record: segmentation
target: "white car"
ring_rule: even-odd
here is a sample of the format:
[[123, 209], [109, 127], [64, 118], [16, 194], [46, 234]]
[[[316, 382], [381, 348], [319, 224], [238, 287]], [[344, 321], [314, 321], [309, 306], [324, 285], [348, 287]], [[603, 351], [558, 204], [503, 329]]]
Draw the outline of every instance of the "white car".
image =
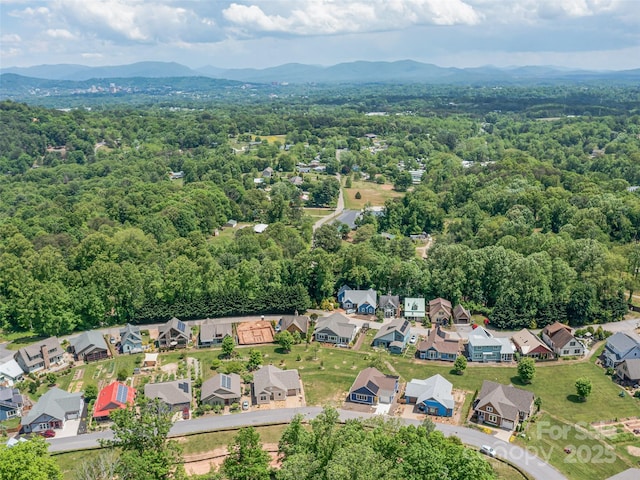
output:
[[249, 408], [249, 402], [245, 400], [245, 401], [242, 402], [242, 410], [248, 410]]
[[412, 345], [416, 343], [417, 339], [417, 337], [414, 333], [413, 336], [412, 334], [409, 340], [409, 343]]
[[491, 457], [495, 457], [496, 454], [494, 449], [491, 447], [487, 445], [482, 445], [480, 449], [480, 452]]

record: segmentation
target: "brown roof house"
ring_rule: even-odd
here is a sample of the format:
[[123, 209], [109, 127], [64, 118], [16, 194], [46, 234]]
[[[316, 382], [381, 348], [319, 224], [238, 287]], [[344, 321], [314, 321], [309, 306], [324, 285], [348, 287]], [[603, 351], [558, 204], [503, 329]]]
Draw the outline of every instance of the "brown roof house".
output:
[[162, 349], [186, 348], [190, 342], [192, 334], [191, 329], [187, 324], [174, 317], [166, 323], [160, 326], [158, 330], [158, 337], [157, 339], [158, 347]]
[[399, 376], [386, 375], [373, 367], [369, 367], [360, 372], [354, 382], [349, 392], [348, 399], [351, 402], [371, 405], [375, 405], [379, 403], [387, 404], [392, 403], [399, 387]]
[[301, 384], [298, 371], [294, 369], [290, 370], [282, 370], [272, 365], [268, 365], [260, 368], [254, 374], [254, 379], [252, 385], [252, 391], [256, 404], [267, 404], [271, 401], [280, 401], [284, 400], [289, 396], [301, 395]]
[[533, 393], [522, 389], [485, 380], [474, 406], [478, 419], [478, 423], [484, 423], [508, 430], [513, 430], [522, 421], [526, 420], [530, 415], [533, 409], [534, 397]]
[[81, 360], [87, 362], [109, 358], [111, 354], [103, 335], [98, 331], [93, 330], [84, 332], [70, 341], [70, 349], [77, 360]]
[[567, 356], [582, 356], [587, 352], [583, 344], [573, 336], [571, 328], [568, 326], [559, 322], [555, 323], [547, 326], [542, 331], [542, 339], [554, 352], [558, 357]]
[[430, 301], [429, 304], [429, 317], [432, 323], [439, 324], [447, 324], [450, 322], [452, 315], [452, 307], [451, 302], [445, 299], [441, 298], [437, 298]]
[[453, 316], [455, 324], [466, 324], [470, 323], [471, 318], [471, 314], [469, 310], [465, 308], [460, 304], [457, 304], [453, 311]]
[[49, 368], [55, 364], [59, 364], [63, 362], [63, 350], [57, 337], [50, 337], [39, 342], [19, 349], [15, 356], [15, 360], [26, 373], [29, 373]]
[[306, 315], [298, 315], [296, 311], [296, 314], [292, 315], [285, 315], [280, 318], [276, 326], [276, 332], [288, 331], [292, 334], [298, 332], [302, 338], [305, 338], [309, 329], [310, 321], [310, 317]]
[[553, 359], [555, 355], [551, 349], [535, 335], [526, 329], [522, 329], [522, 330], [514, 334], [511, 339], [520, 355], [524, 357], [528, 357], [538, 359]]
[[201, 391], [201, 403], [211, 405], [230, 405], [234, 403], [239, 403], [242, 395], [241, 388], [241, 377], [235, 373], [229, 374], [218, 374], [202, 383]]
[[455, 338], [449, 333], [437, 326], [429, 332], [427, 339], [419, 343], [417, 347], [417, 355], [419, 359], [435, 360], [454, 361], [462, 352], [463, 347], [459, 338]]

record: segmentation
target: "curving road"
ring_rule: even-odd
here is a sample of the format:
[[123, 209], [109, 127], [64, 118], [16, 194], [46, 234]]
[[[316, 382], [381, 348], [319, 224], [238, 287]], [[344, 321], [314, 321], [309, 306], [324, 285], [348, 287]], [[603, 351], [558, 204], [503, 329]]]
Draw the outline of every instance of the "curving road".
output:
[[[175, 422], [170, 432], [170, 436], [180, 436], [189, 434], [239, 428], [245, 426], [256, 426], [287, 423], [297, 414], [301, 414], [311, 420], [323, 410], [319, 407], [298, 408], [254, 411], [222, 416], [208, 416], [195, 419]], [[526, 472], [535, 479], [554, 480], [567, 480], [564, 476], [550, 465], [528, 451], [518, 446], [508, 443], [474, 429], [442, 424], [436, 424], [436, 428], [447, 436], [455, 435], [461, 439], [463, 443], [475, 447], [486, 445], [492, 446], [496, 450], [497, 456], [508, 460]], [[48, 440], [51, 452], [59, 452], [99, 447], [99, 439], [113, 439], [112, 431], [105, 431], [72, 437]], [[338, 410], [342, 421], [361, 418], [370, 418], [375, 415], [343, 410]], [[420, 421], [408, 419], [400, 419], [407, 424], [420, 425]]]

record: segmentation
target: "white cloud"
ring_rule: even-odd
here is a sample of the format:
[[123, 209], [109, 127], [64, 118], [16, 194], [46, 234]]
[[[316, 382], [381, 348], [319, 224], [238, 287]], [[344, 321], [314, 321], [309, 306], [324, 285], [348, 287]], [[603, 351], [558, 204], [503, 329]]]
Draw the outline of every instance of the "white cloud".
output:
[[10, 44], [20, 43], [22, 39], [21, 38], [18, 34], [5, 34], [0, 37], [0, 43], [7, 44], [12, 43]]
[[71, 40], [76, 38], [76, 36], [69, 31], [65, 29], [49, 29], [45, 32], [49, 37], [59, 39]]
[[99, 53], [94, 53], [86, 52], [80, 54], [81, 57], [87, 59], [97, 59], [102, 58], [105, 56], [103, 54]]
[[279, 12], [276, 4], [274, 13], [266, 13], [269, 9], [274, 10], [274, 5], [269, 3], [248, 5], [233, 3], [222, 12], [225, 19], [238, 27], [245, 29], [245, 34], [251, 31], [288, 33], [298, 35], [321, 35], [391, 30], [419, 24], [446, 25], [473, 25], [480, 22], [481, 14], [468, 4], [461, 0], [350, 0], [346, 1], [324, 0], [297, 1], [296, 6], [287, 11]]

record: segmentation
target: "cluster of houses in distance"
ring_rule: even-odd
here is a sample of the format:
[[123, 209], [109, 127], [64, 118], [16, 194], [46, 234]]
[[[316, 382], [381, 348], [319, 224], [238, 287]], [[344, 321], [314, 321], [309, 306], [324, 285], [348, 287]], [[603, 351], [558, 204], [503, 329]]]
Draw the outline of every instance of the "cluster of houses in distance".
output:
[[[85, 407], [81, 393], [69, 393], [58, 388], [50, 388], [34, 405], [13, 386], [26, 374], [42, 374], [66, 368], [70, 362], [91, 362], [109, 358], [113, 355], [145, 353], [142, 368], [155, 368], [159, 359], [157, 352], [191, 347], [206, 348], [219, 346], [229, 336], [239, 345], [273, 344], [277, 332], [286, 331], [317, 342], [348, 348], [352, 347], [368, 316], [381, 312], [385, 320], [376, 330], [372, 345], [395, 354], [405, 353], [409, 345], [414, 346], [416, 359], [451, 362], [462, 354], [472, 362], [513, 362], [516, 356], [545, 360], [586, 355], [586, 347], [566, 324], [556, 323], [547, 326], [537, 335], [526, 328], [507, 337], [496, 337], [487, 329], [472, 322], [471, 313], [461, 305], [452, 306], [446, 299], [405, 298], [403, 302], [395, 295], [378, 295], [374, 289], [356, 290], [343, 286], [336, 294], [341, 307], [352, 316], [338, 311], [313, 320], [308, 315], [284, 315], [273, 321], [261, 320], [236, 322], [222, 319], [200, 320], [197, 335], [188, 323], [174, 318], [159, 326], [155, 338], [144, 342], [140, 327], [128, 324], [119, 330], [119, 340], [98, 331], [87, 331], [71, 339], [66, 351], [55, 336], [21, 348], [11, 356], [0, 361], [0, 421], [20, 416], [23, 433], [62, 429], [67, 421], [80, 421]], [[219, 373], [203, 382], [200, 398], [194, 400], [194, 389], [190, 379], [180, 379], [144, 385], [144, 395], [149, 398], [158, 398], [172, 411], [184, 413], [186, 419], [194, 405], [242, 405], [242, 410], [294, 398], [304, 405], [303, 387], [297, 370], [282, 370], [272, 365], [266, 365], [255, 371], [250, 385], [244, 385], [239, 375]], [[532, 393], [517, 388], [485, 381], [474, 405], [475, 416], [479, 422], [510, 429], [531, 415]], [[439, 375], [424, 379], [411, 379], [404, 388], [404, 400], [425, 414], [451, 417], [455, 408], [451, 382]], [[367, 368], [359, 373], [347, 396], [347, 402], [365, 405], [390, 404], [397, 398], [401, 384], [399, 377], [385, 374], [374, 368]], [[634, 384], [640, 383], [640, 342], [625, 333], [617, 333], [608, 338], [603, 356], [603, 366], [614, 369], [619, 381]], [[98, 420], [108, 419], [110, 411], [134, 402], [136, 392], [133, 387], [121, 382], [112, 382], [100, 390], [93, 409], [93, 419]], [[412, 323], [429, 318], [432, 327], [416, 329], [420, 334], [412, 333]]]

